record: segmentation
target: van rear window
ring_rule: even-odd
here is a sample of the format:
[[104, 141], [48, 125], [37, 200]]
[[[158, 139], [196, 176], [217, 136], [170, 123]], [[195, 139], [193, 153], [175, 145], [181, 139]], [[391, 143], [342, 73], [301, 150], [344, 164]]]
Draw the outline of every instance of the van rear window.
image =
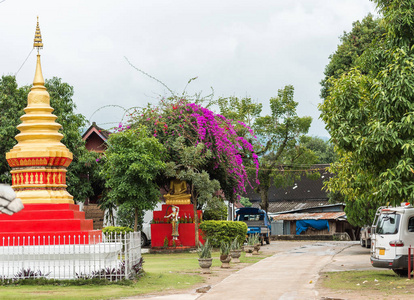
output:
[[381, 234], [394, 234], [398, 233], [398, 229], [400, 220], [400, 215], [395, 213], [391, 214], [383, 214], [379, 217], [376, 230], [376, 233]]
[[264, 214], [253, 214], [251, 215], [237, 215], [236, 218], [237, 221], [255, 221], [264, 220]]

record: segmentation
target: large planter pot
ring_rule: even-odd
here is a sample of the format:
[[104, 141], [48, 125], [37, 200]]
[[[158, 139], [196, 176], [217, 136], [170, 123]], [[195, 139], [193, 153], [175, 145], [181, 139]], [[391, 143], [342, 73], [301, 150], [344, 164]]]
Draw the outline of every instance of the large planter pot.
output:
[[210, 274], [210, 268], [212, 264], [212, 258], [199, 258], [198, 261], [199, 261], [199, 265], [202, 269], [202, 273], [205, 274]]
[[246, 252], [246, 256], [252, 256], [252, 254], [254, 250], [254, 246], [252, 245], [248, 245], [244, 246], [244, 251]]
[[240, 263], [240, 260], [239, 259], [241, 255], [241, 249], [236, 249], [238, 250], [232, 250], [230, 251], [230, 255], [232, 259], [233, 262], [236, 263]]
[[259, 255], [260, 245], [261, 244], [258, 244], [254, 245], [254, 250], [252, 254], [255, 255]]
[[220, 255], [220, 260], [222, 263], [221, 268], [230, 268], [230, 264], [229, 264], [231, 260], [231, 256], [229, 255]]

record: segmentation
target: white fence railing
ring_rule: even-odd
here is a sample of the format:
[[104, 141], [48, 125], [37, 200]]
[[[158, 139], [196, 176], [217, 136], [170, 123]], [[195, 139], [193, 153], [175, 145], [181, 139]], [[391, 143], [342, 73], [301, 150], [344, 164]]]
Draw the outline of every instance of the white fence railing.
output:
[[113, 235], [109, 237], [99, 236], [45, 236], [29, 236], [18, 238], [3, 238], [0, 248], [0, 280], [15, 280], [27, 278], [71, 279], [92, 278], [103, 278], [113, 281], [132, 278], [142, 267], [141, 252], [140, 231], [123, 235]]

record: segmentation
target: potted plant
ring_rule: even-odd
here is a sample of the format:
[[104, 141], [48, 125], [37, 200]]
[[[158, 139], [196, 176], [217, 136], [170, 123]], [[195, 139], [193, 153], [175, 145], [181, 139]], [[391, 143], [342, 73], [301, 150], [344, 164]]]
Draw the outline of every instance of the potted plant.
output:
[[254, 242], [253, 240], [254, 246], [254, 250], [252, 254], [254, 255], [258, 255], [259, 253], [260, 247], [261, 245], [260, 240], [261, 238], [259, 234], [254, 234], [254, 238], [253, 236]]
[[210, 274], [210, 268], [212, 264], [211, 252], [211, 248], [212, 248], [208, 240], [209, 239], [207, 239], [204, 244], [204, 245], [200, 243], [199, 248], [198, 246], [197, 252], [199, 257], [198, 262], [199, 260], [199, 265], [202, 269], [204, 274]]
[[227, 243], [223, 241], [222, 240], [220, 247], [220, 260], [222, 263], [221, 268], [230, 268], [230, 264], [229, 263], [231, 259], [230, 252], [230, 245]]
[[[246, 256], [250, 256], [253, 254], [258, 254], [258, 250], [255, 249], [257, 249], [256, 246], [258, 242], [258, 235], [254, 234], [250, 234], [248, 237], [247, 241], [247, 245], [245, 246], [244, 247], [244, 251], [246, 252]], [[253, 252], [257, 251], [256, 252], [256, 253]]]
[[234, 263], [240, 263], [240, 261], [239, 259], [241, 255], [241, 251], [240, 244], [237, 238], [237, 236], [232, 242], [230, 246], [230, 255]]

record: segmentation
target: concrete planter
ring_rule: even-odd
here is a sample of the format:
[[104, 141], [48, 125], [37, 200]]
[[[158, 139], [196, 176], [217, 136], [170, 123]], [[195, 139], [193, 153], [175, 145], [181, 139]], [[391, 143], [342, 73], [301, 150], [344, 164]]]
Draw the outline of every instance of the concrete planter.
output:
[[202, 269], [202, 273], [205, 274], [210, 274], [210, 268], [212, 264], [212, 258], [199, 258], [198, 261], [199, 261], [199, 265]]
[[232, 259], [233, 262], [236, 263], [240, 263], [240, 260], [239, 259], [241, 255], [241, 249], [236, 249], [238, 250], [232, 250], [230, 251], [230, 255]]
[[258, 244], [254, 245], [254, 250], [252, 254], [255, 255], [259, 255], [260, 245], [261, 244]]
[[220, 260], [222, 263], [221, 268], [230, 268], [230, 264], [229, 264], [231, 260], [231, 256], [229, 255], [220, 255]]
[[252, 254], [254, 250], [254, 246], [252, 245], [248, 245], [244, 246], [244, 251], [246, 252], [246, 256], [252, 256]]

